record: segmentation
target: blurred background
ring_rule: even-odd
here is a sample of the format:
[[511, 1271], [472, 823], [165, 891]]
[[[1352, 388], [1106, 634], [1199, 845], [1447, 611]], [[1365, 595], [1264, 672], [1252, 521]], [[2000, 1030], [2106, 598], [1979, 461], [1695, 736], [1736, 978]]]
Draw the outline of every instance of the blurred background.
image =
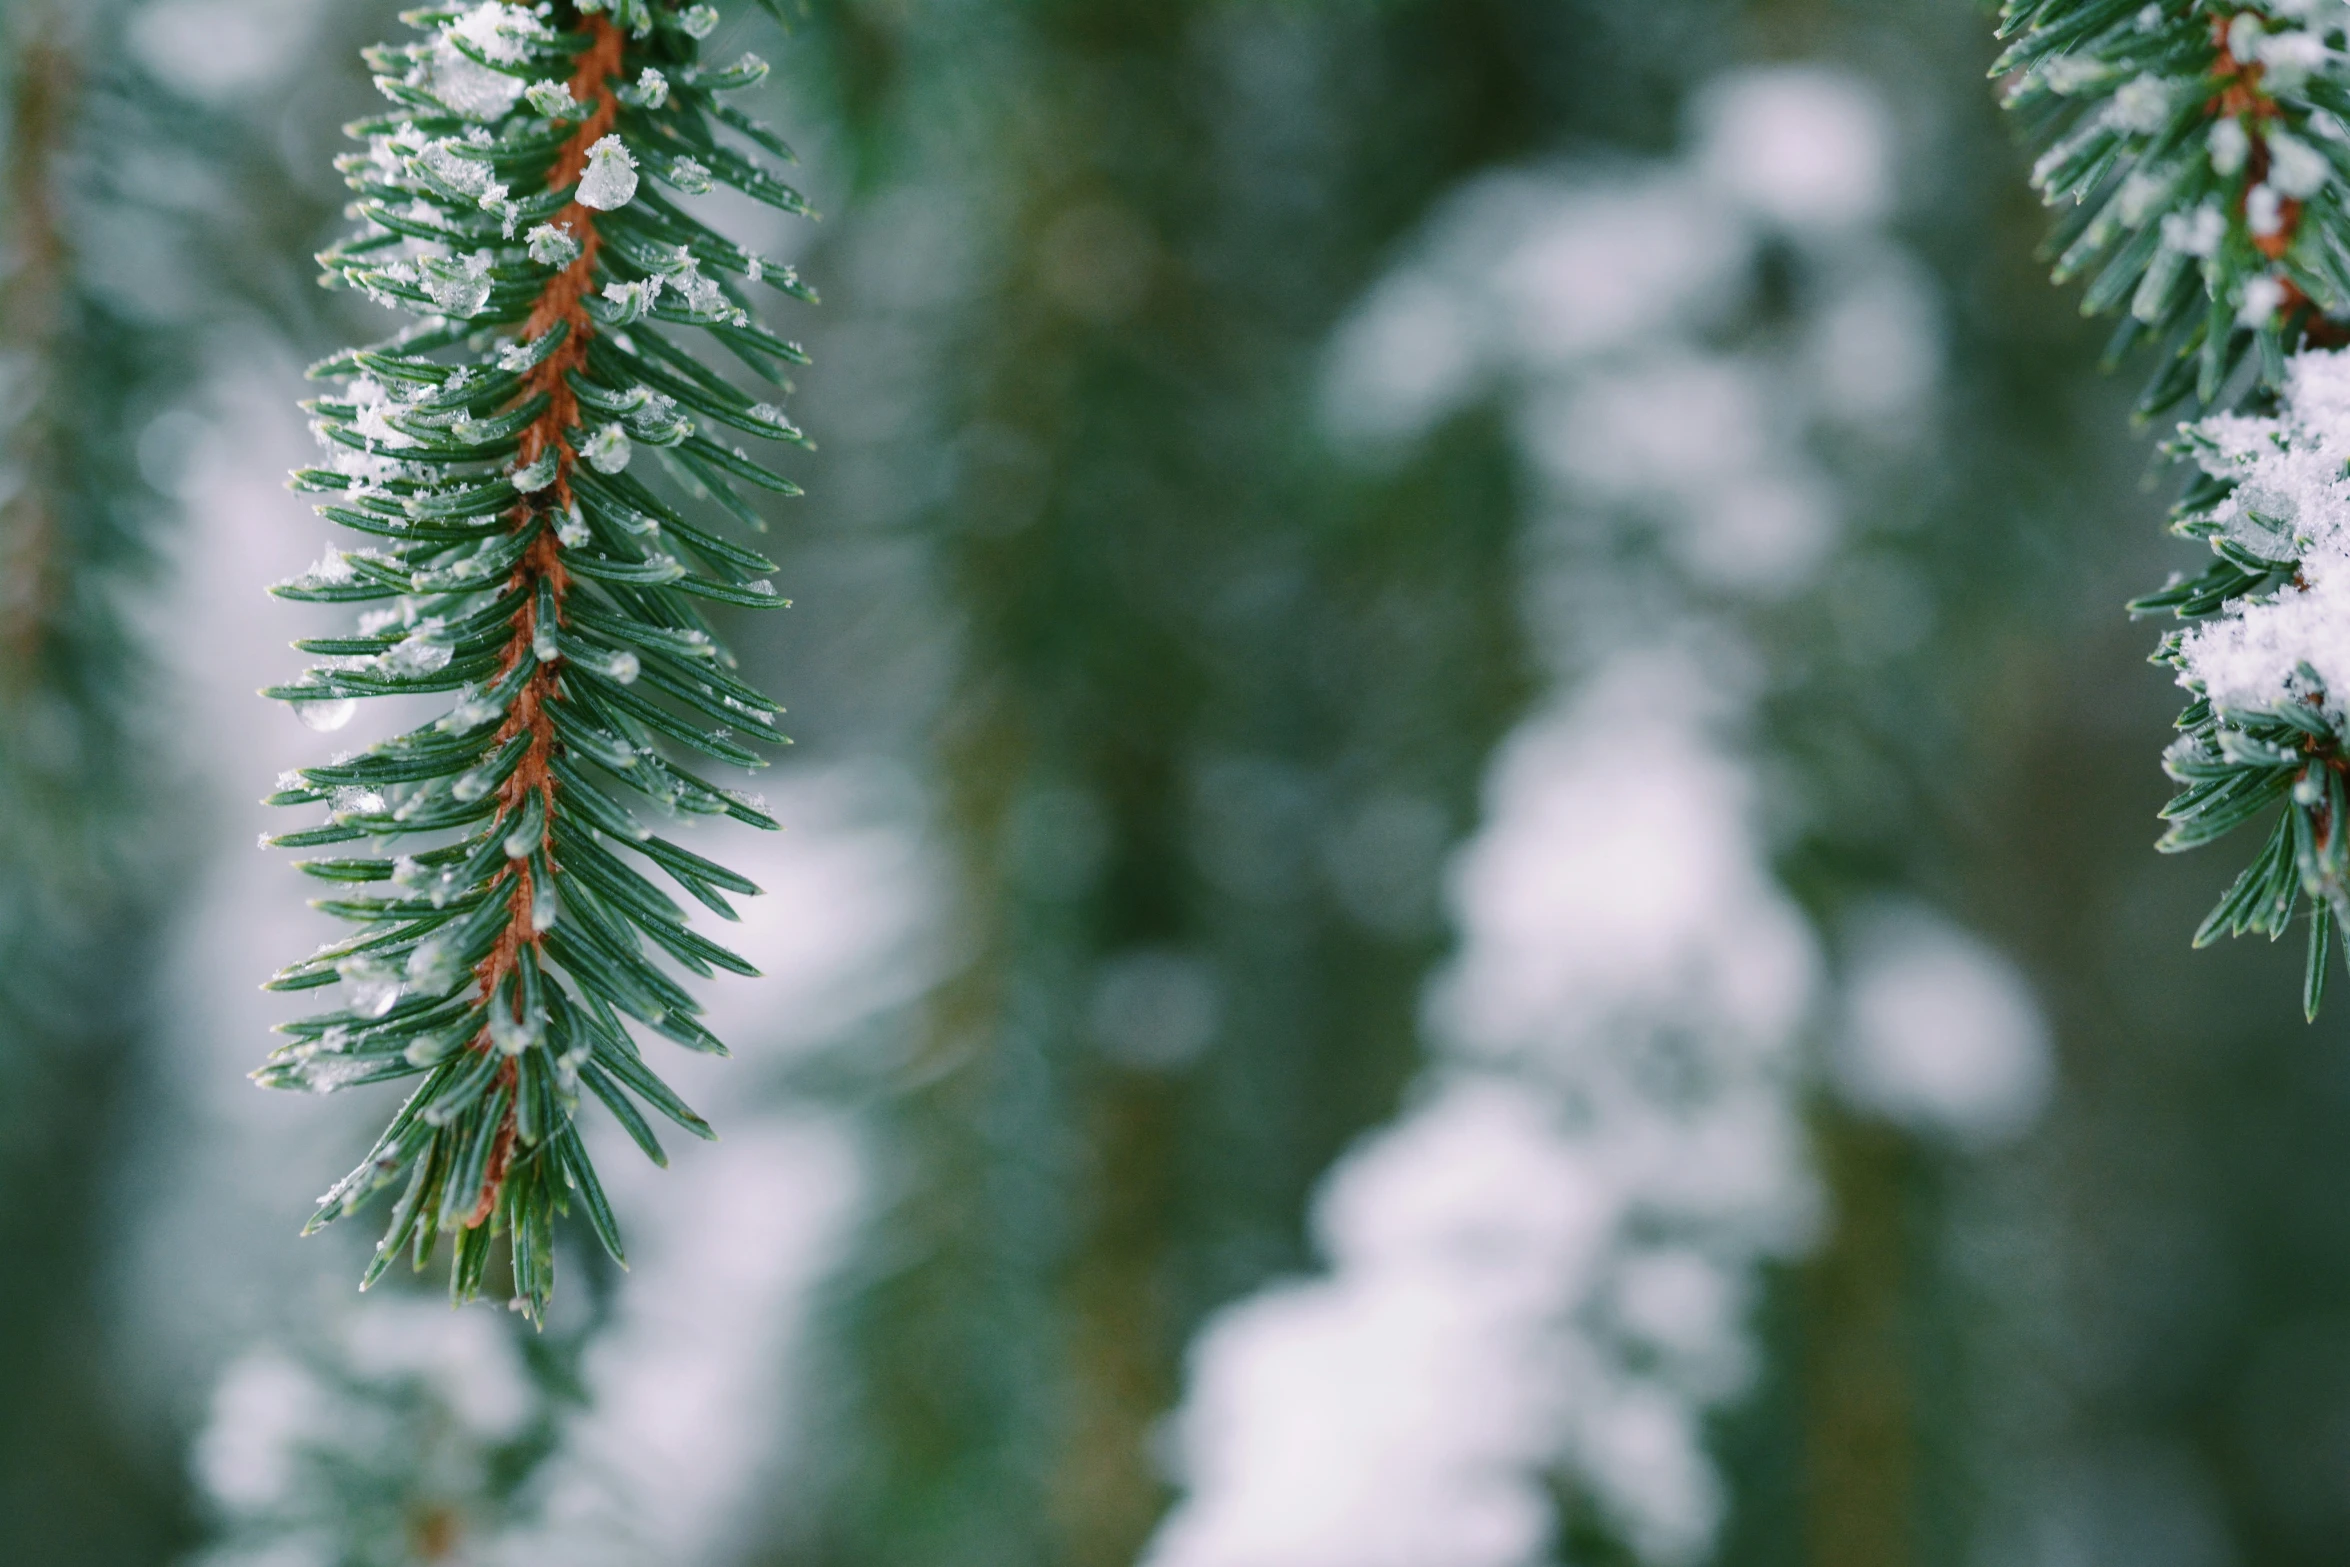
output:
[[369, 1234], [295, 1232], [391, 1101], [262, 1094], [246, 1081], [282, 1012], [258, 981], [326, 935], [254, 800], [330, 743], [251, 693], [292, 673], [321, 612], [265, 599], [326, 537], [281, 477], [306, 458], [303, 365], [393, 320], [310, 279], [339, 222], [341, 125], [376, 103], [356, 50], [400, 25], [379, 0], [6, 0], [0, 47], [0, 1559], [54, 1567], [661, 1563], [665, 1567], [2209, 1566], [2339, 1562], [2350, 1521], [2350, 1022], [2298, 1020], [2298, 949], [2186, 947], [2245, 847], [2174, 861], [2151, 853], [2173, 693], [2118, 606], [2197, 553], [2160, 532], [2168, 487], [2087, 324], [2033, 256], [2044, 225], [1988, 85], [1989, 17], [1963, 0], [811, 0], [791, 33], [737, 14], [710, 46], [776, 62], [756, 111], [787, 130], [820, 223], [722, 213], [825, 296], [777, 325], [814, 354], [793, 411], [820, 445], [766, 536], [795, 609], [730, 628], [799, 742], [760, 783], [789, 831], [704, 844], [767, 886], [740, 934], [768, 977], [709, 995], [735, 1060], [664, 1063], [723, 1136], [652, 1170], [591, 1110], [635, 1271], [575, 1243], [544, 1335], [491, 1305], [450, 1313], [433, 1278], [353, 1293]]

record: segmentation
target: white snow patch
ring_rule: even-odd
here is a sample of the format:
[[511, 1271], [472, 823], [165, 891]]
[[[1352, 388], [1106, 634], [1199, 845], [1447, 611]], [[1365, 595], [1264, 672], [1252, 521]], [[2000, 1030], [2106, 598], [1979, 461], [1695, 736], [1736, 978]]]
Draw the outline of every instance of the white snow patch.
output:
[[1864, 911], [1851, 930], [1851, 960], [1843, 1001], [1843, 1020], [1832, 1059], [1837, 1086], [1854, 1105], [1911, 1128], [1979, 1147], [2007, 1141], [2025, 1130], [2048, 1102], [2054, 1074], [2048, 1030], [2031, 987], [2014, 965], [1989, 944], [1922, 905], [1890, 902]]
[[[2181, 683], [2205, 692], [2222, 708], [2258, 708], [2322, 694], [2326, 712], [2339, 723], [2350, 715], [2350, 482], [2343, 473], [2350, 456], [2350, 351], [2308, 350], [2289, 361], [2283, 401], [2275, 416], [2218, 415], [2182, 428], [2182, 435], [2205, 472], [2238, 481], [2234, 492], [2207, 515], [2223, 536], [2266, 559], [2299, 562], [2298, 578], [2267, 598], [2241, 601], [2219, 616], [2192, 624], [2183, 636]], [[2304, 663], [2317, 673], [2319, 688], [2313, 690], [2299, 669]]]

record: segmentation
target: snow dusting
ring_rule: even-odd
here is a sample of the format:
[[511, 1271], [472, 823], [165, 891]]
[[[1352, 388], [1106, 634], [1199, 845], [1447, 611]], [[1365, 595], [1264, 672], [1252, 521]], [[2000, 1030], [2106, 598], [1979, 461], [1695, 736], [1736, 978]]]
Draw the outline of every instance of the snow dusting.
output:
[[2281, 405], [2274, 416], [2220, 414], [2181, 428], [2182, 444], [2207, 474], [2235, 481], [2231, 493], [2208, 512], [2186, 521], [2261, 558], [2299, 566], [2294, 577], [2271, 595], [2240, 599], [2219, 616], [2189, 626], [2181, 640], [2181, 684], [2207, 694], [2221, 709], [2254, 709], [2289, 700], [2317, 699], [2338, 723], [2350, 715], [2350, 553], [2350, 351], [2308, 350], [2290, 360]]

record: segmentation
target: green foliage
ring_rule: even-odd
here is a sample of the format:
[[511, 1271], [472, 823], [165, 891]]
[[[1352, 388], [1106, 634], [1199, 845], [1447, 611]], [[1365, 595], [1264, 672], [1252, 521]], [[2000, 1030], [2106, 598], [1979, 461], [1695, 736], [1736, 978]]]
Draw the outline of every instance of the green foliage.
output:
[[[284, 776], [270, 804], [327, 806], [325, 822], [275, 836], [278, 847], [363, 849], [299, 862], [331, 890], [315, 905], [359, 928], [271, 980], [280, 991], [345, 985], [343, 1008], [283, 1026], [292, 1037], [255, 1076], [266, 1085], [320, 1090], [422, 1078], [364, 1161], [324, 1196], [312, 1229], [352, 1212], [406, 1174], [368, 1283], [407, 1250], [421, 1269], [444, 1234], [454, 1241], [453, 1297], [479, 1292], [497, 1231], [510, 1235], [515, 1304], [538, 1320], [553, 1287], [553, 1220], [575, 1202], [616, 1260], [621, 1240], [574, 1121], [584, 1086], [658, 1163], [664, 1157], [639, 1102], [699, 1137], [713, 1134], [641, 1057], [626, 1018], [697, 1052], [725, 1053], [657, 954], [697, 974], [755, 971], [701, 933], [629, 856], [639, 856], [724, 919], [752, 883], [640, 824], [631, 793], [661, 810], [775, 827], [757, 800], [705, 781], [681, 756], [756, 768], [756, 744], [782, 744], [773, 704], [735, 676], [706, 606], [777, 607], [767, 558], [687, 516], [685, 498], [762, 526], [737, 486], [798, 493], [734, 444], [734, 432], [805, 444], [789, 420], [678, 345], [691, 327], [778, 389], [803, 354], [752, 319], [747, 284], [812, 299], [795, 277], [712, 231], [678, 202], [722, 184], [788, 213], [807, 209], [771, 168], [789, 149], [720, 96], [760, 82], [765, 63], [703, 64], [698, 45], [719, 19], [708, 5], [586, 0], [549, 11], [494, 5], [409, 12], [424, 41], [369, 52], [378, 86], [398, 111], [350, 127], [366, 150], [341, 159], [361, 228], [323, 258], [326, 279], [423, 318], [394, 339], [334, 356], [312, 372], [338, 389], [308, 405], [330, 463], [295, 475], [327, 519], [364, 538], [274, 591], [296, 601], [370, 606], [353, 634], [297, 644], [320, 659], [299, 681], [267, 691], [330, 728], [362, 697], [453, 695], [445, 714], [350, 756]], [[646, 450], [668, 471], [665, 486], [642, 475]]]
[[[1387, 1116], [1414, 1062], [1414, 997], [1442, 935], [1419, 881], [1472, 804], [1480, 761], [1525, 694], [1514, 633], [1508, 495], [1480, 428], [1388, 494], [1357, 488], [1314, 433], [1315, 372], [1333, 324], [1404, 229], [1533, 91], [1520, 74], [1471, 92], [1489, 13], [1439, 4], [1404, 15], [1106, 2], [1054, 8], [837, 7], [840, 83], [881, 61], [864, 121], [882, 187], [859, 194], [859, 245], [908, 258], [894, 298], [877, 285], [830, 326], [921, 345], [918, 412], [861, 436], [848, 418], [826, 444], [832, 458], [921, 475], [942, 448], [962, 456], [919, 520], [955, 641], [950, 691], [929, 741], [940, 840], [954, 859], [956, 966], [925, 998], [874, 1121], [878, 1203], [828, 1319], [838, 1413], [826, 1413], [825, 1494], [787, 1520], [826, 1562], [1134, 1562], [1168, 1498], [1150, 1435], [1180, 1394], [1183, 1344], [1213, 1308], [1308, 1260], [1301, 1219], [1315, 1181], [1362, 1128]], [[1403, 851], [1402, 895], [1383, 901], [1323, 869], [1397, 813], [1428, 834]], [[1297, 80], [1326, 60], [1349, 66], [1293, 102]]]
[[[2007, 105], [2045, 150], [2032, 179], [2051, 205], [2071, 204], [2051, 243], [2059, 281], [2085, 277], [2084, 313], [2124, 312], [2108, 362], [2143, 340], [2157, 345], [2155, 374], [2138, 403], [2142, 417], [2181, 405], [2264, 415], [2276, 410], [2291, 355], [2350, 341], [2350, 134], [2343, 9], [2309, 0], [2221, 6], [2205, 0], [2008, 0], [1999, 32], [2015, 39], [1992, 70], [2008, 78]], [[2324, 684], [2305, 662], [2287, 700], [2256, 704], [2214, 702], [2174, 631], [2155, 654], [2193, 694], [2164, 767], [2183, 788], [2166, 808], [2165, 853], [2202, 846], [2283, 806], [2262, 849], [2197, 931], [2199, 947], [2223, 934], [2284, 934], [2302, 897], [2309, 900], [2304, 1013], [2314, 1021], [2322, 998], [2334, 925], [2350, 911], [2350, 839], [2344, 834], [2344, 738], [2326, 712]], [[2168, 613], [2191, 625], [2268, 603], [2299, 586], [2306, 539], [2278, 527], [2248, 542], [2236, 518], [2262, 522], [2226, 461], [2207, 461], [2174, 510], [2173, 532], [2210, 543], [2213, 564], [2129, 605], [2133, 615]], [[2209, 431], [2189, 424], [2169, 454], [2191, 462], [2216, 450]]]
[[[171, 1457], [151, 1442], [159, 1422], [113, 1399], [117, 1370], [91, 1351], [112, 1287], [95, 1238], [122, 1234], [109, 1197], [153, 1052], [155, 995], [135, 977], [161, 973], [164, 915], [185, 884], [186, 794], [156, 720], [156, 658], [138, 607], [159, 581], [180, 516], [152, 479], [170, 443], [150, 441], [158, 411], [185, 396], [198, 364], [197, 341], [231, 299], [250, 307], [287, 273], [269, 263], [273, 226], [255, 207], [285, 197], [235, 125], [162, 89], [124, 46], [130, 6], [111, 0], [14, 0], [0, 17], [0, 631], [0, 1191], [0, 1248], [14, 1259], [0, 1301], [0, 1530], [15, 1555], [40, 1561], [157, 1561], [176, 1550], [186, 1523]], [[190, 185], [214, 193], [206, 202], [178, 200]]]

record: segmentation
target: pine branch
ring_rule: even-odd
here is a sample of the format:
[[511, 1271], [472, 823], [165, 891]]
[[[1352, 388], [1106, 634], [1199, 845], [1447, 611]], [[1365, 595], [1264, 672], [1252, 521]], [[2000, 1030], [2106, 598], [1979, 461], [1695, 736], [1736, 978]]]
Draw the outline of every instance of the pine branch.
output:
[[2172, 666], [2191, 696], [2164, 767], [2183, 788], [2165, 809], [2164, 852], [2195, 848], [2274, 814], [2267, 843], [2196, 933], [2199, 947], [2225, 933], [2282, 935], [2309, 900], [2303, 1011], [2314, 1022], [2325, 990], [2335, 925], [2350, 915], [2350, 834], [2346, 829], [2350, 670], [2340, 630], [2349, 620], [2350, 494], [2340, 482], [2350, 445], [2343, 393], [2350, 363], [2333, 351], [2350, 340], [2350, 68], [2343, 7], [2312, 0], [2221, 7], [2204, 0], [2008, 0], [2000, 33], [2018, 38], [1993, 69], [2010, 77], [2007, 104], [2046, 148], [2032, 178], [2049, 203], [2072, 202], [2052, 245], [2059, 281], [2086, 275], [2085, 313], [2128, 307], [2108, 360], [2143, 340], [2159, 344], [2156, 372], [2138, 407], [2144, 417], [2184, 403], [2198, 415], [2165, 450], [2197, 468], [2173, 514], [2173, 532], [2211, 545], [2213, 565], [2130, 604], [2133, 615], [2168, 613], [2187, 624], [2165, 636], [2154, 661]]
[[699, 604], [777, 607], [766, 558], [701, 526], [631, 469], [640, 447], [652, 447], [684, 492], [759, 525], [735, 484], [798, 493], [712, 427], [805, 444], [776, 405], [752, 400], [677, 344], [666, 328], [697, 327], [779, 390], [804, 355], [751, 320], [742, 282], [812, 300], [795, 276], [720, 236], [674, 201], [724, 184], [789, 213], [806, 205], [770, 168], [781, 142], [719, 98], [763, 79], [765, 64], [702, 65], [698, 45], [719, 19], [709, 5], [587, 0], [534, 12], [495, 3], [409, 13], [427, 41], [370, 52], [379, 87], [401, 112], [354, 125], [368, 150], [342, 159], [362, 227], [322, 259], [327, 279], [423, 318], [393, 340], [337, 355], [312, 372], [342, 389], [307, 405], [330, 463], [294, 476], [327, 519], [369, 538], [274, 590], [295, 601], [374, 605], [354, 635], [297, 644], [323, 657], [296, 683], [269, 689], [317, 727], [338, 727], [363, 697], [455, 693], [444, 716], [352, 756], [285, 776], [271, 804], [329, 806], [326, 822], [269, 841], [306, 849], [374, 838], [409, 846], [399, 857], [319, 858], [299, 867], [337, 889], [317, 905], [361, 928], [270, 981], [281, 991], [344, 984], [344, 1008], [283, 1026], [293, 1036], [255, 1076], [266, 1085], [320, 1090], [423, 1077], [361, 1165], [323, 1197], [313, 1231], [408, 1174], [364, 1288], [405, 1249], [422, 1268], [443, 1233], [453, 1237], [452, 1298], [479, 1293], [496, 1232], [510, 1235], [516, 1307], [539, 1320], [553, 1287], [553, 1220], [576, 1200], [616, 1261], [621, 1239], [574, 1121], [583, 1085], [658, 1163], [664, 1161], [639, 1100], [699, 1137], [714, 1135], [642, 1059], [623, 1018], [700, 1052], [725, 1053], [645, 943], [698, 975], [756, 970], [689, 927], [680, 907], [617, 850], [641, 856], [723, 918], [751, 882], [639, 825], [628, 791], [666, 810], [775, 827], [756, 799], [710, 784], [673, 758], [682, 750], [744, 768], [765, 765], [747, 740], [781, 745], [774, 705], [738, 679]]

